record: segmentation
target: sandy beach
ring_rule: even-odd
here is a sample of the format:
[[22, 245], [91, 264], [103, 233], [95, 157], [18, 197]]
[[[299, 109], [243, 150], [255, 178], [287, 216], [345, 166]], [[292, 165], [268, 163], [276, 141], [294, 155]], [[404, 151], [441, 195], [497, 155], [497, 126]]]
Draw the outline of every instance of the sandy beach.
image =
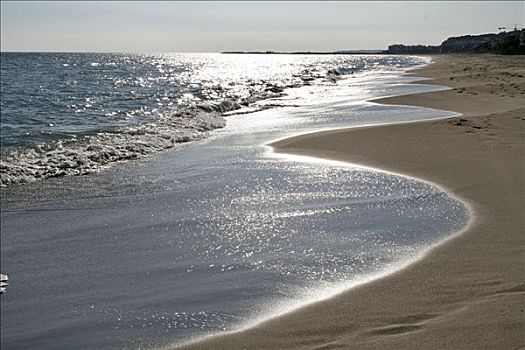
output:
[[277, 152], [315, 156], [351, 162], [406, 174], [436, 183], [469, 203], [474, 211], [474, 222], [463, 234], [434, 249], [422, 260], [395, 274], [348, 291], [329, 300], [310, 305], [246, 331], [212, 338], [184, 347], [190, 349], [483, 349], [517, 349], [525, 346], [525, 82], [525, 67], [522, 56], [457, 55], [453, 56], [435, 56], [433, 64], [411, 74], [431, 79], [423, 82], [449, 86], [451, 90], [378, 100], [373, 102], [392, 104], [413, 105], [456, 111], [464, 115], [444, 120], [313, 133], [283, 140], [272, 145]]

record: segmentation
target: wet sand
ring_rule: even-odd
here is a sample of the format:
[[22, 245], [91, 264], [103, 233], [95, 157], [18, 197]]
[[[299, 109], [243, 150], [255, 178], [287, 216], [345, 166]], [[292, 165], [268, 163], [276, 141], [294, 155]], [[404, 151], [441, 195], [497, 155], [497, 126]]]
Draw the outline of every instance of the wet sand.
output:
[[435, 63], [412, 74], [433, 79], [424, 82], [449, 86], [452, 90], [383, 99], [374, 102], [422, 106], [461, 112], [463, 116], [444, 120], [313, 133], [280, 141], [272, 145], [277, 152], [316, 156], [366, 165], [406, 174], [437, 183], [469, 203], [474, 211], [474, 221], [466, 232], [434, 249], [423, 259], [400, 272], [345, 292], [331, 299], [313, 304], [245, 331], [212, 338], [184, 347], [194, 349], [515, 349], [525, 347], [525, 72], [524, 57], [480, 55], [435, 56]]

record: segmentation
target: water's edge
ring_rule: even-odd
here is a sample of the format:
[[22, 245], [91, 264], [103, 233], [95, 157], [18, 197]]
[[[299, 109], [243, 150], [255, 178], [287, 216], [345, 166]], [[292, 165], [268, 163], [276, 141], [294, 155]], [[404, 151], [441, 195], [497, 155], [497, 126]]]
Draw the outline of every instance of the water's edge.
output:
[[[419, 262], [432, 253], [432, 251], [467, 232], [475, 221], [476, 214], [471, 203], [436, 183], [404, 174], [367, 166], [356, 163], [337, 161], [329, 159], [310, 156], [299, 155], [291, 153], [275, 152], [272, 146], [267, 146], [271, 155], [281, 158], [308, 160], [329, 165], [335, 165], [343, 167], [356, 167], [389, 174], [425, 183], [445, 193], [450, 197], [464, 205], [468, 213], [469, 219], [463, 228], [434, 244], [423, 249], [413, 257], [392, 268], [388, 268], [373, 275], [358, 279], [357, 281], [345, 282], [336, 285], [328, 290], [320, 297], [316, 297], [306, 300], [299, 300], [295, 303], [288, 305], [283, 311], [282, 309], [253, 320], [253, 321], [233, 330], [214, 333], [203, 336], [198, 336], [192, 339], [173, 345], [173, 349], [205, 342], [212, 339], [240, 333], [256, 328], [280, 318], [285, 317], [301, 310], [337, 297], [358, 287], [362, 287], [385, 278], [390, 277], [403, 272], [413, 265]], [[418, 123], [417, 122], [405, 122], [407, 123]]]
[[[347, 127], [324, 129], [312, 132], [298, 134], [274, 140], [266, 144], [268, 157], [275, 157], [287, 159], [293, 159], [346, 167], [357, 167], [373, 171], [380, 172], [425, 183], [436, 189], [462, 204], [466, 208], [468, 215], [468, 220], [462, 228], [437, 242], [423, 249], [411, 258], [394, 267], [387, 268], [375, 274], [354, 281], [339, 283], [325, 292], [322, 296], [318, 296], [305, 300], [299, 300], [285, 308], [255, 319], [251, 322], [233, 330], [214, 333], [203, 336], [198, 336], [186, 341], [172, 345], [176, 348], [203, 343], [212, 339], [240, 333], [260, 326], [317, 304], [330, 300], [359, 287], [363, 287], [380, 280], [403, 272], [413, 265], [423, 260], [436, 249], [442, 246], [467, 232], [476, 220], [476, 214], [473, 204], [437, 183], [417, 177], [380, 168], [372, 167], [359, 163], [339, 161], [320, 157], [302, 155], [275, 150], [270, 144], [298, 136], [311, 135], [329, 131], [347, 129], [357, 129], [402, 124], [426, 122], [422, 119], [377, 125], [373, 124], [354, 127]], [[443, 120], [461, 116], [461, 113], [451, 111], [439, 110], [456, 114], [452, 116], [438, 118]], [[419, 76], [414, 85], [423, 85], [416, 83], [425, 79]], [[446, 90], [451, 89], [445, 86], [435, 85]], [[427, 65], [420, 66], [406, 71], [419, 69]], [[373, 98], [366, 101], [376, 103]], [[377, 103], [383, 105], [390, 106], [386, 103]], [[431, 110], [433, 108], [424, 108]]]

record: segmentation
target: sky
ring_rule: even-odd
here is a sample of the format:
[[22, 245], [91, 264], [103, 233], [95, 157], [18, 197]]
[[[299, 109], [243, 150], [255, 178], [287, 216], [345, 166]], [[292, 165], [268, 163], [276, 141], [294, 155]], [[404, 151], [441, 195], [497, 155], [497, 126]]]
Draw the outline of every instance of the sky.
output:
[[383, 49], [392, 44], [420, 44], [437, 45], [450, 36], [498, 32], [498, 27], [524, 26], [525, 16], [525, 1], [407, 2], [398, 1], [390, 2], [317, 2], [313, 1], [267, 2], [242, 1], [222, 2], [115, 1], [111, 2], [79, 1], [7, 1], [1, 0], [1, 51], [132, 52], [217, 52], [230, 50], [327, 51], [350, 49]]

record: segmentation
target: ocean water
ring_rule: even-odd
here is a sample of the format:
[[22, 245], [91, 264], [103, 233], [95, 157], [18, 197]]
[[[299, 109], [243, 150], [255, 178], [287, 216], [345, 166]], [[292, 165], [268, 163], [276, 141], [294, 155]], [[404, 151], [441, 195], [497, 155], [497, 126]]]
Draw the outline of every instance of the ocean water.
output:
[[[10, 276], [10, 284], [1, 298], [1, 347], [8, 349], [162, 349], [208, 335], [241, 329], [337, 293], [358, 284], [396, 270], [420, 257], [427, 249], [460, 231], [470, 220], [467, 205], [435, 185], [409, 177], [343, 163], [273, 153], [265, 144], [284, 137], [324, 129], [447, 117], [454, 113], [406, 106], [388, 106], [367, 102], [371, 98], [435, 90], [439, 87], [409, 84], [403, 70], [426, 62], [416, 57], [359, 56], [259, 56], [181, 55], [185, 57], [206, 57], [223, 63], [209, 69], [216, 74], [221, 70], [240, 86], [247, 63], [238, 68], [233, 62], [251, 62], [265, 73], [248, 73], [278, 85], [304, 70], [319, 66], [315, 80], [302, 79], [298, 84], [260, 96], [239, 108], [199, 106], [225, 106], [222, 99], [209, 99], [177, 107], [189, 113], [169, 132], [187, 131], [187, 122], [202, 112], [227, 121], [215, 130], [199, 131], [193, 142], [175, 142], [174, 149], [141, 153], [141, 160], [108, 162], [87, 176], [62, 176], [19, 184], [10, 181], [2, 190], [1, 213], [1, 272]], [[154, 129], [163, 116], [150, 115], [107, 127], [114, 131], [94, 132], [82, 141], [51, 140], [8, 146], [10, 154], [21, 154], [37, 144], [62, 151], [89, 152], [76, 146], [95, 143], [106, 137], [114, 142], [103, 147], [117, 147], [122, 135], [135, 128]], [[156, 142], [156, 133], [146, 133], [141, 142]], [[269, 67], [278, 67], [274, 79]], [[45, 162], [59, 151], [52, 151]]]
[[116, 162], [133, 159], [172, 147], [178, 143], [200, 139], [210, 130], [223, 127], [226, 122], [222, 113], [248, 107], [250, 111], [274, 107], [268, 103], [260, 105], [256, 102], [281, 96], [284, 89], [309, 85], [336, 84], [337, 79], [344, 75], [360, 75], [372, 72], [386, 72], [423, 63], [420, 58], [389, 56], [341, 56], [178, 54], [138, 54], [2, 53], [0, 62], [1, 74], [1, 97], [0, 105], [2, 117], [0, 132], [1, 159], [0, 182], [2, 186], [59, 176], [86, 174]]

